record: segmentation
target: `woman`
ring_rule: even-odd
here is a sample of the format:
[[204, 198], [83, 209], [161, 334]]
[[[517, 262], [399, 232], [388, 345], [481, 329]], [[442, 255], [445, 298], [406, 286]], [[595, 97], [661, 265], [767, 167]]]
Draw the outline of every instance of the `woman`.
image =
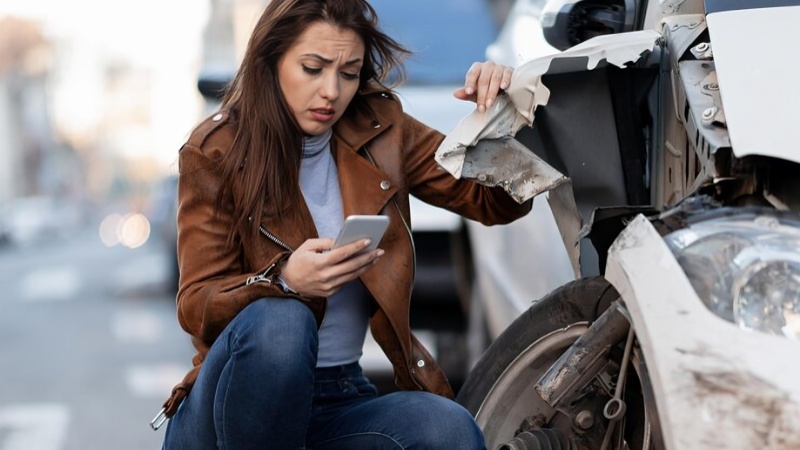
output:
[[[527, 213], [531, 204], [518, 205], [502, 191], [454, 179], [437, 168], [432, 155], [444, 137], [404, 114], [392, 93], [381, 84], [408, 52], [378, 30], [374, 10], [363, 0], [272, 0], [256, 26], [241, 66], [219, 113], [201, 123], [191, 134], [179, 155], [178, 255], [181, 272], [177, 316], [198, 350], [193, 369], [175, 389], [163, 407], [171, 419], [165, 439], [165, 449], [348, 449], [371, 448], [484, 449], [482, 433], [467, 411], [452, 401], [452, 392], [441, 370], [409, 330], [409, 299], [415, 273], [409, 222], [409, 192], [426, 201], [487, 224], [507, 223]], [[351, 257], [368, 245], [361, 241], [330, 251], [345, 217], [356, 214], [388, 215], [391, 221], [378, 250]], [[396, 384], [404, 391], [378, 397], [374, 386], [362, 375], [358, 362], [368, 326], [394, 367]], [[483, 110], [510, 81], [510, 70], [490, 63], [473, 65], [456, 97], [477, 102]]]

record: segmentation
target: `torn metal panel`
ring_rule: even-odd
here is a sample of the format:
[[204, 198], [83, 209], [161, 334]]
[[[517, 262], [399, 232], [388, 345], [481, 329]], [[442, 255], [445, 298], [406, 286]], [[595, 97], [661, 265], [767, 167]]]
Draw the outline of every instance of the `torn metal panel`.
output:
[[549, 204], [561, 236], [575, 274], [576, 279], [581, 277], [580, 256], [580, 234], [583, 227], [583, 222], [579, 211], [576, 205], [571, 182], [567, 182], [550, 189], [548, 198]]
[[501, 139], [492, 139], [482, 140], [465, 155], [460, 177], [477, 181], [486, 186], [501, 186], [512, 198], [521, 203], [542, 193], [546, 187], [554, 188], [564, 183], [568, 183], [569, 179], [548, 164], [515, 139], [506, 137]]
[[[495, 104], [484, 112], [475, 111], [464, 119], [446, 138], [437, 151], [435, 157], [438, 164], [456, 178], [470, 179], [484, 185], [501, 186], [520, 203], [544, 192], [550, 192], [549, 202], [576, 275], [580, 277], [580, 260], [579, 237], [583, 222], [576, 204], [570, 181], [549, 165], [512, 139], [523, 126], [533, 124], [535, 110], [540, 105], [547, 105], [551, 92], [542, 82], [542, 75], [593, 70], [603, 62], [623, 68], [654, 48], [661, 35], [654, 30], [644, 31], [597, 37], [559, 54], [546, 56], [529, 61], [516, 69], [506, 94], [499, 96]], [[551, 62], [558, 59], [561, 63], [551, 72]], [[494, 140], [489, 144], [478, 144], [484, 140]]]
[[461, 178], [474, 180], [486, 186], [501, 186], [512, 198], [521, 203], [546, 191], [550, 192], [548, 200], [555, 220], [568, 253], [576, 277], [580, 277], [579, 234], [583, 224], [572, 191], [572, 183], [569, 179], [513, 138], [483, 140], [462, 155]]
[[[637, 216], [620, 236], [610, 250], [606, 276], [621, 295], [632, 318], [638, 341], [644, 353], [654, 392], [666, 449], [759, 449], [786, 450], [800, 448], [800, 382], [800, 345], [789, 339], [746, 331], [718, 317], [706, 308], [661, 236], [645, 217]], [[710, 428], [719, 432], [709, 434]]]
[[[487, 109], [485, 113], [480, 113], [476, 110], [460, 122], [456, 127], [446, 138], [437, 150], [435, 157], [438, 164], [445, 170], [457, 178], [465, 178], [462, 174], [463, 167], [466, 161], [466, 155], [469, 149], [474, 148], [480, 140], [487, 139], [513, 138], [517, 131], [529, 122], [518, 114], [508, 95], [499, 95], [493, 106]], [[516, 200], [522, 202], [527, 199]]]
[[[534, 59], [522, 65], [515, 70], [506, 95], [499, 96], [495, 104], [484, 112], [475, 111], [460, 122], [439, 147], [435, 157], [440, 166], [457, 178], [462, 178], [462, 170], [466, 153], [481, 140], [513, 137], [524, 125], [533, 125], [535, 109], [540, 105], [546, 105], [549, 99], [550, 92], [541, 80], [543, 75], [549, 73], [550, 65], [554, 59], [574, 61], [574, 65], [560, 65], [560, 71], [594, 70], [602, 60], [621, 68], [638, 60], [643, 53], [653, 49], [661, 35], [653, 30], [644, 31], [597, 37], [561, 53]], [[537, 189], [540, 193], [550, 188]]]
[[522, 65], [515, 70], [507, 92], [511, 98], [519, 114], [527, 120], [529, 125], [533, 124], [535, 108], [540, 105], [546, 105], [549, 98], [549, 92], [541, 81], [542, 75], [556, 73], [550, 71], [551, 62], [556, 59], [576, 59], [574, 68], [568, 65], [560, 65], [560, 72], [587, 70], [595, 70], [602, 60], [621, 68], [625, 68], [630, 63], [637, 62], [644, 52], [651, 51], [655, 46], [661, 34], [653, 30], [648, 30], [615, 35], [600, 36], [587, 41], [559, 54], [546, 56], [532, 60]]

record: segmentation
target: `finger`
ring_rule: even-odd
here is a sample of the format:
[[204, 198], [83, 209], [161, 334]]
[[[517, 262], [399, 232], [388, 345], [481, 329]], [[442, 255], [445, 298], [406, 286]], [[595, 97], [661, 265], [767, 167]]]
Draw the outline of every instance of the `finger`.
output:
[[368, 238], [365, 240], [360, 240], [343, 246], [334, 250], [332, 250], [326, 255], [327, 259], [326, 262], [330, 265], [335, 265], [341, 263], [341, 262], [350, 258], [363, 250], [369, 246], [371, 242]]
[[486, 108], [486, 104], [487, 96], [494, 70], [494, 63], [484, 63], [477, 83], [477, 103], [479, 111], [483, 112]]
[[318, 252], [326, 251], [331, 249], [335, 243], [333, 239], [327, 238], [320, 238], [318, 239], [309, 239], [304, 242], [298, 249], [307, 251]]
[[466, 93], [466, 87], [462, 87], [453, 92], [453, 96], [458, 99], [461, 100], [468, 101], [472, 101], [474, 102], [476, 98], [477, 97], [475, 93], [474, 93], [470, 95]]
[[508, 67], [505, 67], [503, 72], [502, 81], [500, 85], [500, 88], [504, 90], [508, 88], [510, 84], [513, 73], [512, 69]]
[[364, 265], [368, 265], [375, 259], [379, 257], [383, 254], [383, 250], [374, 250], [376, 251], [369, 252], [350, 258], [336, 265], [326, 267], [322, 275], [322, 282], [327, 283], [335, 283], [344, 276], [359, 269]]
[[474, 95], [477, 91], [477, 85], [483, 63], [475, 62], [468, 71], [466, 75], [465, 83], [464, 88], [464, 93], [469, 96]]
[[366, 264], [362, 264], [353, 270], [340, 274], [329, 283], [331, 287], [330, 290], [337, 290], [341, 288], [341, 286], [356, 279], [365, 273], [373, 267], [380, 261], [380, 257], [376, 257], [368, 260]]
[[375, 260], [383, 256], [384, 252], [381, 248], [376, 250], [362, 254], [344, 261], [341, 263], [333, 267], [330, 273], [331, 277], [339, 277], [358, 270], [364, 266], [371, 264]]
[[487, 90], [486, 101], [486, 106], [487, 108], [491, 107], [494, 103], [496, 99], [500, 89], [500, 85], [502, 81], [502, 67], [497, 67], [493, 72], [490, 79], [490, 83]]

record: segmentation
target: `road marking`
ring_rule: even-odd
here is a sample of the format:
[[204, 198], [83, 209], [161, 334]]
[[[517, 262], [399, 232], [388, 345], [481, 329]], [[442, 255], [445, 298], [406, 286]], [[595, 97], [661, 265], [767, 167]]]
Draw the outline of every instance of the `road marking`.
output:
[[63, 266], [61, 267], [47, 268], [32, 270], [23, 276], [20, 283], [21, 291], [21, 299], [25, 301], [58, 301], [67, 300], [75, 297], [81, 285], [81, 279], [78, 270], [73, 267]]
[[135, 397], [146, 398], [166, 399], [175, 385], [181, 381], [189, 370], [189, 368], [182, 365], [172, 364], [163, 364], [159, 365], [137, 365], [128, 367], [125, 376], [129, 390]]
[[160, 316], [151, 311], [145, 310], [124, 310], [115, 313], [111, 320], [111, 329], [112, 333], [119, 342], [126, 343], [142, 343], [149, 344], [161, 341], [164, 334], [164, 323]]
[[114, 280], [114, 285], [121, 291], [126, 291], [156, 285], [163, 283], [167, 280], [170, 273], [169, 261], [165, 254], [155, 253], [135, 257], [127, 261], [123, 265], [113, 272], [112, 280]]
[[59, 450], [63, 448], [69, 419], [69, 411], [66, 406], [55, 404], [41, 404], [39, 405], [19, 405], [0, 408], [0, 436], [4, 437], [0, 442], [0, 450]]

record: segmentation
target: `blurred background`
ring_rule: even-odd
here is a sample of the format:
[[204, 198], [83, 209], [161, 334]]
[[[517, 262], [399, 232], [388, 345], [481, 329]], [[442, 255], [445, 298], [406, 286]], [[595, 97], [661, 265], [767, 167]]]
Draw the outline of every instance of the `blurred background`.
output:
[[[253, 26], [268, 0], [185, 0], [124, 2], [112, 0], [0, 0], [0, 450], [125, 449], [159, 448], [164, 431], [154, 432], [147, 426], [174, 385], [189, 368], [193, 349], [175, 320], [175, 182], [177, 152], [194, 124], [218, 107], [215, 98], [200, 95], [197, 79], [226, 79], [236, 67]], [[445, 133], [473, 107], [446, 98], [473, 62], [486, 59], [487, 46], [498, 37], [513, 2], [509, 0], [448, 0], [404, 2], [374, 1], [388, 32], [417, 53], [402, 98], [412, 113]], [[419, 212], [415, 233], [455, 232], [462, 224], [443, 215], [425, 222]], [[389, 369], [379, 351], [370, 342], [362, 363], [376, 374]], [[436, 335], [422, 333], [431, 348], [443, 348]], [[429, 271], [436, 286], [442, 272]], [[447, 92], [440, 102], [431, 100], [436, 93]], [[514, 65], [522, 55], [516, 53], [506, 64]], [[414, 98], [428, 99], [417, 107]]]

